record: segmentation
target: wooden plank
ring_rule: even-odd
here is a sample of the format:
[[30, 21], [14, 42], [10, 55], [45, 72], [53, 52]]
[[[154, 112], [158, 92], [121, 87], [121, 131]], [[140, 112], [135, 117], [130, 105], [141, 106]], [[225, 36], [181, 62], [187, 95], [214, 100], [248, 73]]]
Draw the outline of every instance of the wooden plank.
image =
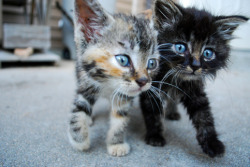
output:
[[30, 25], [10, 24], [4, 24], [4, 38], [3, 43], [4, 48], [8, 48], [8, 49], [20, 47], [20, 48], [31, 47], [41, 49], [46, 49], [50, 48], [51, 44], [50, 37], [51, 39], [50, 28], [47, 26], [39, 26], [35, 25], [31, 26]]
[[4, 51], [0, 50], [0, 63], [3, 62], [56, 62], [60, 61], [60, 57], [59, 56], [55, 54], [50, 52], [40, 53], [36, 53], [32, 55], [27, 58], [21, 58], [11, 53]]

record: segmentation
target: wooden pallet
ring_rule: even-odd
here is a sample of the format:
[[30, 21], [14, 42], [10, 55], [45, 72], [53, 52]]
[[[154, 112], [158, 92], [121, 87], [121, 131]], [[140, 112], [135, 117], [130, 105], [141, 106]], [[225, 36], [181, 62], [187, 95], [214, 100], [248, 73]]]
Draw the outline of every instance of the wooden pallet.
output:
[[37, 62], [44, 63], [52, 63], [56, 64], [59, 63], [60, 59], [60, 57], [59, 56], [55, 54], [50, 52], [42, 53], [36, 53], [32, 55], [27, 58], [21, 58], [9, 52], [8, 52], [1, 50], [0, 51], [0, 69], [3, 62], [4, 63], [12, 63], [17, 62], [34, 63], [39, 63]]

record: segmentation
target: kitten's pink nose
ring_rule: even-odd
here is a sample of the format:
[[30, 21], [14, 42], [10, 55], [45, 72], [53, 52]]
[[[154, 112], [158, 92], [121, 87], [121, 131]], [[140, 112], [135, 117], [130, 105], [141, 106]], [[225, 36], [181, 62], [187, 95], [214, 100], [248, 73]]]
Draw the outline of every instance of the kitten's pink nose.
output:
[[140, 78], [135, 80], [137, 84], [141, 87], [145, 86], [148, 82], [148, 78], [144, 77]]

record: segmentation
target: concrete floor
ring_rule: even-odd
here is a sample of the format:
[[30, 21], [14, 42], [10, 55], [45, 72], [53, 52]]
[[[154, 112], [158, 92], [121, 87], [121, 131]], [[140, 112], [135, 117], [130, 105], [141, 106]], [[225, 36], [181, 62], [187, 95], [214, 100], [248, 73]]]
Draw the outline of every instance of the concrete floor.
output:
[[[79, 152], [72, 149], [68, 142], [66, 130], [70, 110], [73, 99], [75, 87], [75, 83], [74, 66], [73, 62], [62, 62], [60, 66], [56, 67], [40, 67], [12, 68], [0, 69], [0, 166], [51, 166], [55, 167], [63, 166], [67, 167], [76, 166], [92, 167], [93, 166], [113, 167], [122, 166], [135, 167], [140, 166], [144, 167], [167, 166], [236, 166], [244, 167], [250, 165], [250, 69], [250, 52], [239, 52], [233, 51], [230, 66], [227, 71], [221, 71], [215, 82], [208, 82], [207, 89], [216, 123], [216, 127], [220, 135], [220, 139], [226, 144], [226, 153], [224, 157], [212, 159], [203, 154], [195, 138], [195, 131], [191, 124], [182, 106], [178, 106], [182, 116], [181, 120], [177, 122], [165, 121], [167, 145], [163, 148], [147, 146], [143, 141], [145, 131], [144, 124], [138, 107], [134, 106], [132, 110], [132, 119], [130, 123], [127, 138], [132, 148], [130, 154], [124, 157], [113, 157], [107, 154], [105, 142], [105, 138], [108, 127], [108, 119], [106, 111], [97, 111], [94, 115], [94, 124], [91, 128], [91, 149], [86, 152]], [[104, 106], [99, 105], [99, 108]]]

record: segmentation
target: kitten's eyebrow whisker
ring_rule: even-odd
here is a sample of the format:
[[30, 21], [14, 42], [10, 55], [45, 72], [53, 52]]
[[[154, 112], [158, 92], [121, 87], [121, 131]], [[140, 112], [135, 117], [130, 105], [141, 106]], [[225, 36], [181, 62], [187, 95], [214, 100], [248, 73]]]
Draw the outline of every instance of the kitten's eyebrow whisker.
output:
[[162, 51], [172, 51], [172, 49], [170, 48], [160, 48], [157, 50]]
[[159, 45], [158, 44], [157, 48], [164, 46], [172, 46], [174, 44], [170, 43], [164, 43]]

